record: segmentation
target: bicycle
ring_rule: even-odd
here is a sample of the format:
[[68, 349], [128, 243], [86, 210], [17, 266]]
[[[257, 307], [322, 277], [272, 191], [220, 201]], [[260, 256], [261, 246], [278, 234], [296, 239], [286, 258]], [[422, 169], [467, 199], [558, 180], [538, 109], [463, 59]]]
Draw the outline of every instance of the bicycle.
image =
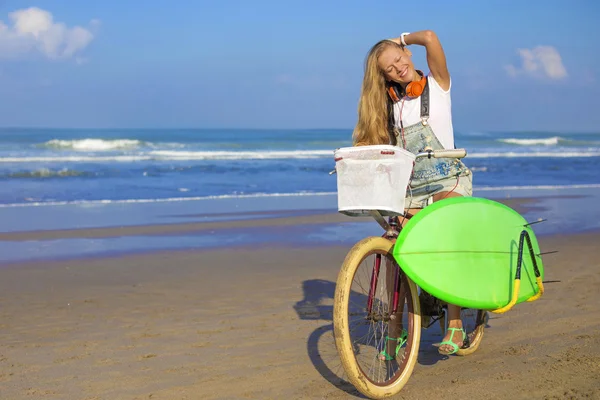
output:
[[[438, 322], [445, 332], [445, 304], [420, 288], [405, 274], [392, 255], [393, 246], [402, 228], [397, 216], [404, 213], [404, 193], [400, 193], [403, 201], [384, 210], [377, 209], [361, 210], [358, 215], [371, 215], [385, 231], [381, 237], [368, 237], [355, 244], [348, 253], [338, 275], [334, 297], [333, 320], [335, 344], [348, 379], [360, 393], [370, 398], [378, 399], [397, 394], [408, 381], [417, 361], [421, 337], [421, 330]], [[487, 320], [487, 311], [462, 308], [461, 315], [466, 334], [464, 342], [456, 354], [462, 356], [470, 355], [477, 350], [482, 341]], [[385, 146], [364, 146], [381, 148], [381, 155], [401, 151], [407, 153], [408, 160], [403, 167], [399, 184], [407, 186], [412, 172], [412, 162], [420, 158], [462, 158], [466, 156], [465, 149], [445, 150], [430, 150], [414, 155], [403, 150]], [[373, 256], [363, 272], [360, 266]], [[390, 212], [389, 208], [395, 208], [401, 212]]]

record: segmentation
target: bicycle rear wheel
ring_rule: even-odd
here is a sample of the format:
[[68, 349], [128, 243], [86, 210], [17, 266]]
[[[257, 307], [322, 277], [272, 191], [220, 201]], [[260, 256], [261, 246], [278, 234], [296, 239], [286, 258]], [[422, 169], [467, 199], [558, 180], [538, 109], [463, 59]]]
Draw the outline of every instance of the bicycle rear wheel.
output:
[[[358, 391], [371, 398], [377, 399], [389, 396], [399, 392], [409, 379], [417, 360], [421, 331], [420, 304], [416, 285], [400, 270], [391, 253], [393, 242], [381, 237], [370, 237], [358, 242], [348, 253], [339, 273], [334, 298], [333, 320], [335, 341], [342, 365], [350, 381]], [[395, 351], [397, 342], [387, 338], [398, 338], [403, 329], [407, 331], [406, 343]], [[394, 292], [398, 298], [397, 309], [393, 310]], [[390, 360], [381, 360], [383, 354], [389, 356]]]
[[[488, 315], [487, 311], [475, 309], [462, 308], [460, 316], [463, 328], [466, 334], [466, 338], [462, 345], [455, 354], [459, 356], [466, 356], [475, 352], [479, 347], [483, 339], [484, 331], [488, 321]], [[447, 324], [445, 313], [443, 311], [440, 320], [440, 324], [442, 335], [446, 332]]]
[[483, 310], [469, 309], [461, 309], [461, 318], [467, 338], [462, 348], [461, 348], [455, 353], [460, 356], [466, 356], [475, 352], [479, 347], [482, 341], [486, 324], [487, 324], [488, 316], [487, 312]]

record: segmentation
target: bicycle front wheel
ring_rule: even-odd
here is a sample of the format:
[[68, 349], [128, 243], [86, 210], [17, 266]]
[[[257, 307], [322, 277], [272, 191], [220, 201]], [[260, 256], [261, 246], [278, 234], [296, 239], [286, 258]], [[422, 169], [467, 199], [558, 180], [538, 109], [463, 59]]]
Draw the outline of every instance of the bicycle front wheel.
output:
[[364, 395], [374, 399], [382, 398], [398, 393], [408, 381], [417, 360], [421, 331], [420, 304], [416, 285], [400, 270], [391, 253], [394, 242], [381, 237], [370, 237], [358, 242], [347, 255], [338, 276], [334, 298], [333, 320], [335, 343], [344, 369], [354, 387]]

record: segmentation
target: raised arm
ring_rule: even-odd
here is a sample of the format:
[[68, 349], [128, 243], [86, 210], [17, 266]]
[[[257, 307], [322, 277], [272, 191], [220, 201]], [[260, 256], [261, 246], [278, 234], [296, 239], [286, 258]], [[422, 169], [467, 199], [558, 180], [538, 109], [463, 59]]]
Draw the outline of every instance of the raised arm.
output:
[[[444, 90], [448, 90], [450, 86], [450, 75], [447, 67], [445, 55], [440, 41], [437, 35], [432, 30], [424, 30], [406, 34], [404, 37], [404, 42], [408, 45], [420, 45], [426, 47], [426, 56], [428, 65], [431, 73], [440, 86]], [[398, 38], [393, 40], [400, 44], [400, 38]]]

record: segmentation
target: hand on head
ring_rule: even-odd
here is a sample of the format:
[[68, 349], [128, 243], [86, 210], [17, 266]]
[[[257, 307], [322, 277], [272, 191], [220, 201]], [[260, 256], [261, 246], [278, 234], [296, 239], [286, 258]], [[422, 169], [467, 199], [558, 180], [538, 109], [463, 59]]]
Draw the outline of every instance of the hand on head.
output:
[[399, 45], [401, 45], [401, 41], [399, 37], [395, 37], [397, 38], [392, 38], [386, 39], [393, 42]]

